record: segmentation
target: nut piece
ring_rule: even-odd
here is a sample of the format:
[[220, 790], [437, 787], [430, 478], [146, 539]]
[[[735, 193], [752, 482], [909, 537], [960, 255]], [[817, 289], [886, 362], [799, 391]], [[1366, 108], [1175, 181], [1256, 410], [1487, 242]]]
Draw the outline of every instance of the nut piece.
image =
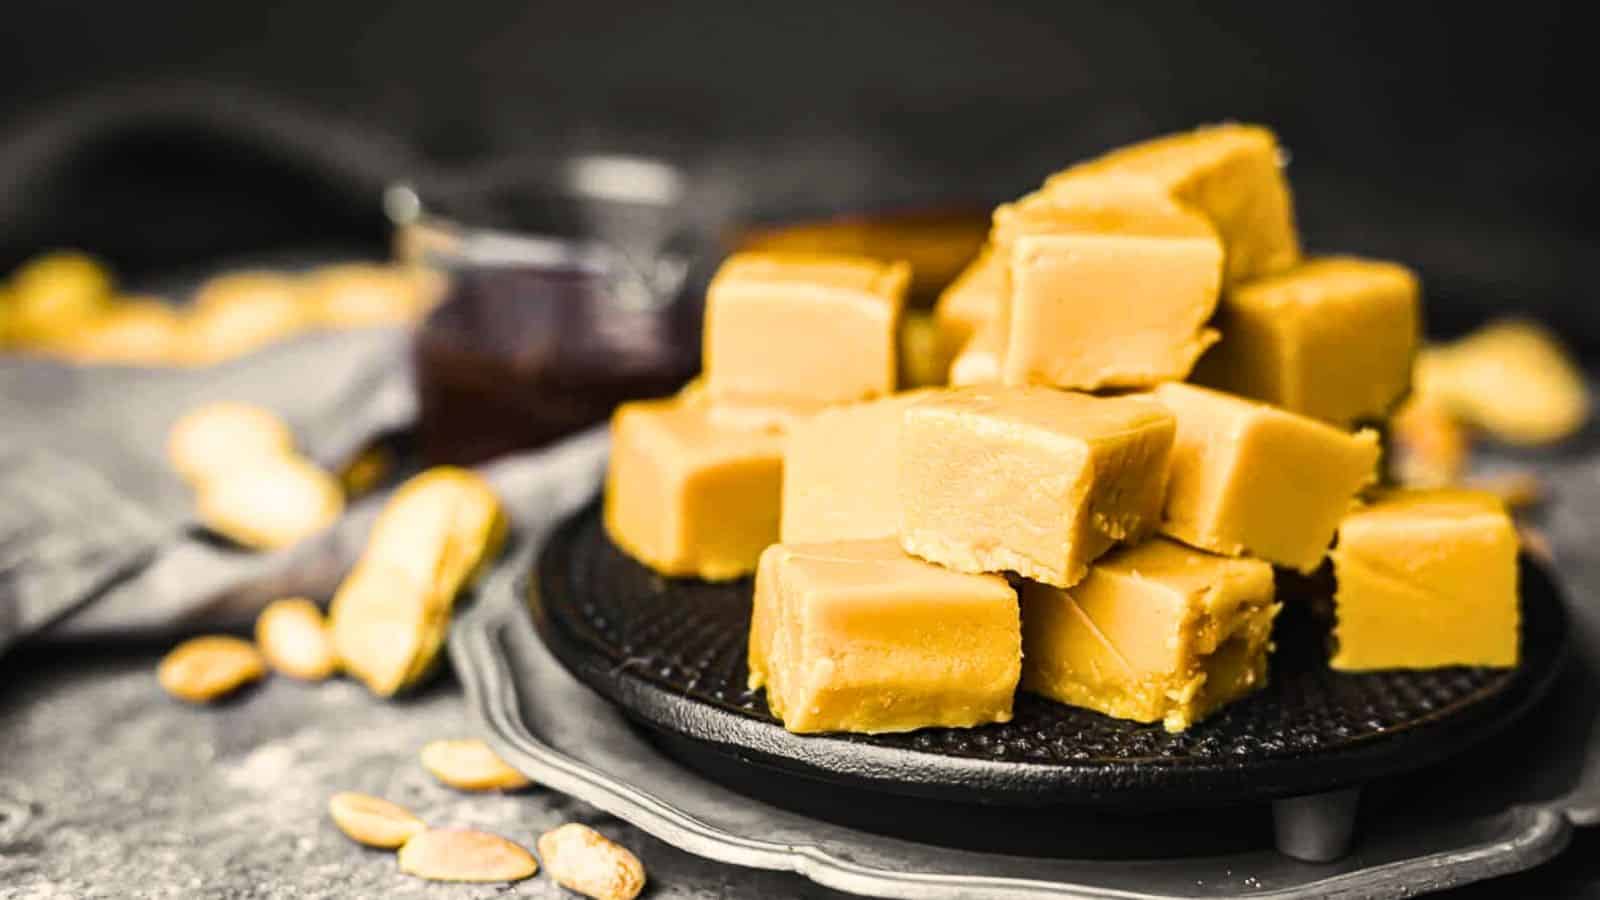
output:
[[158, 299], [148, 298], [126, 298], [117, 301], [103, 313], [85, 323], [80, 330], [57, 341], [57, 349], [67, 358], [81, 363], [120, 364], [147, 366], [168, 366], [180, 361], [183, 323], [177, 309]]
[[295, 447], [293, 434], [283, 420], [270, 410], [249, 404], [223, 402], [200, 406], [183, 415], [170, 429], [166, 449], [170, 466], [192, 484], [198, 484], [213, 476], [238, 467], [241, 462], [264, 457], [272, 458], [290, 455]]
[[304, 598], [284, 598], [272, 602], [259, 614], [255, 626], [256, 643], [270, 665], [277, 672], [302, 680], [319, 681], [331, 677], [337, 669], [337, 661], [323, 613], [314, 603]]
[[551, 877], [562, 886], [597, 900], [631, 900], [643, 890], [646, 880], [645, 868], [634, 854], [590, 828], [579, 823], [568, 823], [544, 834], [538, 839], [537, 849]]
[[1418, 377], [1424, 390], [1442, 399], [1458, 417], [1510, 444], [1537, 445], [1561, 441], [1581, 429], [1588, 419], [1590, 400], [1584, 377], [1554, 334], [1541, 325], [1522, 320], [1507, 320], [1488, 325], [1456, 343], [1428, 350], [1419, 359]]
[[434, 667], [448, 626], [450, 606], [439, 602], [427, 587], [402, 569], [381, 563], [361, 562], [339, 587], [330, 609], [330, 627], [336, 655], [348, 673], [364, 683], [372, 693], [386, 698], [419, 683]]
[[186, 337], [186, 351], [189, 361], [198, 364], [210, 364], [231, 359], [306, 330], [313, 323], [298, 278], [280, 273], [243, 271], [217, 276], [209, 280], [196, 295]]
[[228, 636], [203, 636], [184, 641], [167, 654], [160, 662], [157, 672], [158, 683], [171, 695], [191, 703], [205, 703], [222, 697], [263, 677], [267, 667], [262, 656], [252, 644], [239, 638]]
[[1497, 494], [1511, 511], [1518, 511], [1538, 506], [1544, 501], [1545, 491], [1543, 482], [1532, 472], [1524, 470], [1511, 470], [1470, 479], [1466, 482], [1469, 487]]
[[79, 330], [101, 312], [110, 298], [112, 283], [111, 274], [101, 263], [81, 253], [62, 251], [39, 256], [20, 267], [11, 275], [12, 301], [11, 328], [18, 343], [49, 346]]
[[457, 596], [495, 555], [504, 540], [506, 522], [497, 498], [480, 477], [466, 470], [446, 467], [426, 471], [399, 487], [380, 513], [361, 558], [336, 592], [329, 610], [336, 653], [348, 671], [379, 696], [390, 696], [416, 685], [435, 667]]
[[464, 830], [429, 829], [420, 832], [405, 842], [398, 852], [398, 864], [402, 872], [428, 880], [454, 882], [508, 882], [526, 879], [538, 871], [538, 863], [526, 849], [499, 836], [483, 832]]
[[428, 307], [425, 285], [404, 267], [363, 263], [348, 263], [323, 267], [307, 277], [306, 294], [310, 312], [321, 325], [332, 328], [355, 328], [409, 323], [419, 319]]
[[199, 520], [212, 530], [247, 548], [270, 549], [289, 546], [328, 527], [343, 511], [343, 497], [335, 478], [303, 459], [302, 457], [255, 458], [225, 473], [212, 476], [201, 484], [195, 503]]
[[516, 790], [529, 787], [532, 783], [527, 777], [500, 759], [485, 742], [474, 739], [432, 740], [421, 749], [420, 756], [423, 767], [437, 779], [448, 786], [467, 791]]
[[1417, 487], [1441, 487], [1457, 483], [1465, 470], [1470, 452], [1470, 436], [1439, 399], [1416, 392], [1393, 415], [1390, 424], [1393, 454], [1390, 461], [1392, 475], [1399, 484]]
[[380, 798], [353, 792], [339, 792], [330, 799], [328, 808], [331, 817], [342, 832], [354, 841], [368, 846], [386, 849], [398, 848], [416, 835], [426, 830], [425, 823], [404, 807]]

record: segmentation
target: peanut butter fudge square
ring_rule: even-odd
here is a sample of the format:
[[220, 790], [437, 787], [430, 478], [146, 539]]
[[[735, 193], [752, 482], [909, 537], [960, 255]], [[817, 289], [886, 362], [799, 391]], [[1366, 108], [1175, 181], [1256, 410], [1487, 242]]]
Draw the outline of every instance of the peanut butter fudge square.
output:
[[1176, 423], [1170, 411], [1147, 396], [1097, 397], [1039, 387], [968, 387], [938, 392], [907, 407], [899, 447], [902, 546], [910, 553], [962, 572], [1012, 572], [1064, 588], [1082, 579], [1090, 562], [1119, 542], [1136, 542], [1153, 530], [1159, 517]]

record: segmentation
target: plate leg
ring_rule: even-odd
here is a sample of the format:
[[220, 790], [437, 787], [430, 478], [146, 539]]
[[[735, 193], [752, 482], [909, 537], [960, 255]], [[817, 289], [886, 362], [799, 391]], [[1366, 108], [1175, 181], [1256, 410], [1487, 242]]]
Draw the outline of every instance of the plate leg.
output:
[[1359, 798], [1359, 787], [1325, 793], [1284, 798], [1273, 802], [1273, 815], [1276, 845], [1280, 853], [1293, 858], [1310, 862], [1330, 862], [1347, 854], [1352, 841]]

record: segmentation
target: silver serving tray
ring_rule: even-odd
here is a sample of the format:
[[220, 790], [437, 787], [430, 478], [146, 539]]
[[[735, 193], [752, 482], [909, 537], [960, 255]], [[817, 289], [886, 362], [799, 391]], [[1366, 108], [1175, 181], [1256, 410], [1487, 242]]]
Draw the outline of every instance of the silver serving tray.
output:
[[[1270, 834], [1245, 847], [1208, 854], [1183, 847], [1183, 836], [1209, 827], [1205, 817], [1174, 829], [1170, 821], [1142, 852], [1074, 855], [1074, 847], [1101, 846], [1105, 824], [1062, 814], [1059, 853], [1026, 856], [964, 849], [888, 836], [803, 815], [741, 793], [681, 765], [632, 725], [618, 709], [569, 675], [537, 637], [526, 604], [536, 547], [526, 542], [506, 561], [452, 631], [449, 651], [480, 730], [506, 759], [541, 783], [586, 801], [688, 852], [729, 864], [795, 872], [823, 885], [861, 895], [912, 898], [1151, 898], [1237, 896], [1281, 898], [1413, 896], [1522, 870], [1545, 861], [1565, 847], [1574, 826], [1600, 822], [1600, 735], [1591, 734], [1600, 706], [1600, 621], [1586, 605], [1571, 605], [1572, 654], [1550, 697], [1512, 732], [1432, 771], [1365, 788], [1365, 815], [1353, 852], [1331, 863], [1297, 861], [1273, 848]], [[1252, 821], [1247, 813], [1224, 821]]]

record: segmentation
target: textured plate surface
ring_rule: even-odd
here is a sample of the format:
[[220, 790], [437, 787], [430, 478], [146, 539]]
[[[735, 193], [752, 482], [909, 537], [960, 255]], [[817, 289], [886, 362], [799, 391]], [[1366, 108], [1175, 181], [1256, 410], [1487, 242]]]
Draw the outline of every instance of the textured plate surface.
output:
[[[1555, 588], [1538, 568], [1524, 565], [1524, 663], [1514, 671], [1464, 668], [1352, 675], [1327, 670], [1321, 636], [1305, 611], [1314, 597], [1288, 597], [1268, 688], [1181, 735], [1022, 695], [1012, 722], [973, 729], [931, 729], [896, 735], [795, 736], [781, 729], [760, 694], [747, 691], [745, 653], [751, 586], [748, 580], [718, 585], [660, 578], [616, 549], [606, 537], [593, 505], [558, 528], [542, 552], [533, 599], [535, 621], [547, 645], [574, 675], [647, 725], [776, 768], [853, 786], [948, 800], [1025, 805], [1087, 801], [1109, 806], [1206, 806], [1323, 791], [1417, 768], [1461, 750], [1514, 719], [1547, 688], [1559, 666], [1567, 623]], [[1315, 586], [1285, 586], [1313, 594]]]
[[[1118, 900], [1248, 896], [1257, 900], [1409, 897], [1535, 866], [1565, 845], [1573, 822], [1593, 821], [1600, 806], [1600, 739], [1590, 727], [1598, 719], [1600, 624], [1584, 605], [1573, 606], [1577, 649], [1558, 689], [1517, 728], [1426, 772], [1374, 783], [1362, 791], [1367, 815], [1354, 853], [1330, 865], [1296, 861], [1272, 850], [1269, 830], [1240, 828], [1235, 810], [1203, 810], [1114, 818], [1066, 807], [1036, 810], [976, 808], [920, 800], [920, 819], [985, 840], [986, 846], [963, 848], [904, 834], [898, 814], [911, 800], [811, 785], [809, 808], [855, 805], [893, 828], [835, 823], [677, 763], [624, 717], [618, 707], [575, 679], [539, 639], [524, 599], [535, 586], [532, 551], [525, 547], [503, 566], [451, 631], [451, 653], [477, 727], [503, 757], [548, 788], [581, 798], [689, 852], [736, 865], [794, 871], [821, 884], [859, 894], [927, 900], [1033, 900], [1048, 897], [1114, 898]], [[1049, 851], [1038, 855], [1008, 841], [1020, 831]], [[987, 832], [1014, 822], [991, 841]], [[746, 885], [743, 876], [730, 876], [729, 885]], [[762, 767], [745, 765], [757, 779]]]

